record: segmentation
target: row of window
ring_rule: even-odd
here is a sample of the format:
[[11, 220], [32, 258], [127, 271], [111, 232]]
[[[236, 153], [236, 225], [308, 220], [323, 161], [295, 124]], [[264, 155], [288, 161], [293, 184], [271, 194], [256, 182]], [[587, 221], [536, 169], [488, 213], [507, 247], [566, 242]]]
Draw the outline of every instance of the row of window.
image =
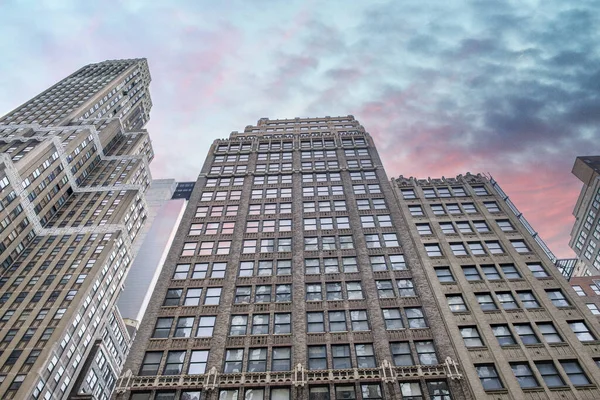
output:
[[[466, 195], [464, 187], [460, 186], [456, 186], [454, 187], [447, 187], [425, 188], [422, 189], [425, 198], [434, 198], [438, 197], [442, 198], [455, 197], [465, 197]], [[408, 200], [417, 198], [416, 193], [414, 189], [402, 189], [401, 192], [405, 200]], [[472, 186], [471, 188], [476, 195], [480, 196], [484, 196], [489, 195], [487, 189], [483, 186]]]
[[[442, 215], [451, 214], [455, 215], [464, 213], [469, 214], [474, 214], [479, 212], [474, 203], [457, 203], [455, 204], [447, 204], [443, 205], [439, 204], [432, 204], [431, 208], [433, 215]], [[425, 215], [422, 205], [411, 205], [408, 206], [410, 214], [415, 217], [421, 217]], [[494, 201], [483, 202], [483, 204], [489, 213], [496, 213], [500, 212], [498, 204]]]
[[[453, 255], [458, 256], [478, 255], [497, 254], [505, 254], [505, 250], [501, 245], [499, 241], [493, 240], [481, 242], [477, 241], [462, 243], [464, 242], [450, 242], [449, 245]], [[439, 243], [426, 243], [424, 246], [428, 256], [431, 257], [439, 257], [443, 256]], [[524, 241], [525, 240], [509, 240], [515, 251], [519, 253], [527, 253], [532, 252]]]
[[[505, 310], [520, 308], [511, 292], [495, 292], [496, 300], [492, 297], [491, 293], [475, 293], [476, 300], [483, 311], [493, 311], [499, 309], [498, 304]], [[571, 305], [560, 289], [547, 289], [545, 291], [552, 304], [558, 308], [570, 307]], [[461, 294], [450, 294], [446, 296], [451, 311], [455, 312], [467, 312], [468, 308]], [[517, 291], [518, 296], [525, 308], [540, 308], [539, 303], [531, 291]]]
[[[306, 313], [306, 332], [311, 333], [339, 332], [354, 331], [370, 331], [370, 326], [367, 310], [339, 310], [330, 312], [319, 311]], [[254, 335], [271, 334], [291, 334], [291, 313], [275, 313], [272, 318], [270, 314], [236, 315], [231, 316], [229, 335], [234, 336], [250, 334]], [[184, 316], [176, 319], [172, 317], [161, 317], [157, 319], [152, 338], [183, 337], [212, 337], [217, 316]], [[402, 310], [397, 308], [383, 309], [382, 313], [387, 330], [396, 330], [408, 328], [413, 329], [426, 328], [427, 325], [423, 311], [420, 307], [407, 307]], [[236, 291], [236, 298], [245, 296], [240, 291]], [[478, 333], [479, 345], [483, 345]], [[236, 303], [244, 303], [243, 298]], [[252, 322], [249, 328], [248, 322]], [[273, 322], [271, 327], [271, 318]]]
[[[346, 200], [336, 200], [332, 201], [303, 202], [303, 213], [319, 212], [347, 211]], [[249, 215], [287, 214], [292, 212], [292, 203], [282, 203], [249, 204]], [[197, 207], [194, 217], [197, 218], [207, 217], [236, 216], [239, 209], [239, 205], [216, 206], [201, 206]], [[381, 209], [387, 209], [385, 199], [358, 199], [356, 202], [359, 210]]]
[[[483, 233], [492, 232], [486, 221], [480, 220], [482, 221], [457, 221], [453, 223], [451, 222], [440, 222], [439, 224], [441, 231], [445, 234], [454, 234], [458, 232], [468, 234], [476, 232]], [[433, 234], [430, 223], [416, 223], [417, 230], [420, 235], [431, 235]], [[506, 232], [515, 231], [515, 229], [512, 225], [509, 220], [495, 220], [501, 230]]]
[[[304, 259], [305, 274], [312, 274], [354, 273], [358, 272], [357, 257], [326, 258], [308, 258]], [[282, 276], [291, 274], [291, 260], [262, 260], [258, 261], [241, 261], [237, 272], [239, 277], [264, 276]], [[176, 280], [189, 279], [224, 278], [227, 267], [227, 262], [205, 262], [193, 264], [177, 264], [172, 279]], [[403, 254], [370, 256], [369, 260], [373, 271], [398, 271], [407, 269]], [[440, 266], [438, 275], [442, 277], [446, 273], [442, 273], [442, 268], [449, 268]], [[444, 281], [449, 281], [447, 277], [443, 277]], [[504, 269], [508, 270], [508, 264]]]
[[[500, 264], [499, 267], [502, 272], [502, 276], [495, 265], [465, 266], [460, 267], [467, 281], [483, 281], [482, 274], [484, 275], [486, 279], [492, 281], [506, 279], [520, 279], [521, 275], [514, 264]], [[455, 279], [450, 267], [443, 266], [445, 267], [436, 267], [435, 270], [437, 276], [440, 282], [450, 283], [454, 283]], [[542, 267], [538, 264], [530, 264], [530, 268], [537, 266]]]
[[[546, 386], [551, 388], [564, 387], [568, 386], [564, 377], [566, 376], [569, 382], [574, 386], [578, 386], [589, 385], [591, 382], [577, 360], [559, 360], [558, 363], [562, 371], [559, 371], [555, 362], [551, 360], [545, 361], [537, 361], [533, 362], [536, 368], [537, 375], [532, 368], [530, 362], [519, 362], [511, 363], [510, 365], [515, 377], [522, 388], [529, 388], [540, 387], [540, 377]], [[487, 391], [499, 390], [504, 388], [503, 383], [496, 369], [494, 364], [479, 364], [475, 366], [483, 388]]]
[[[529, 323], [518, 323], [512, 324], [512, 330], [510, 324], [497, 324], [491, 325], [491, 329], [501, 347], [518, 345], [514, 337], [518, 337], [524, 345], [533, 345], [541, 343], [540, 337], [543, 337], [546, 342], [550, 344], [557, 343], [563, 343], [564, 340], [557, 330], [552, 322], [536, 322], [534, 325]], [[462, 326], [460, 330], [466, 347], [484, 347], [485, 345], [476, 326]], [[573, 332], [581, 342], [595, 341], [595, 338], [584, 321], [567, 321]]]

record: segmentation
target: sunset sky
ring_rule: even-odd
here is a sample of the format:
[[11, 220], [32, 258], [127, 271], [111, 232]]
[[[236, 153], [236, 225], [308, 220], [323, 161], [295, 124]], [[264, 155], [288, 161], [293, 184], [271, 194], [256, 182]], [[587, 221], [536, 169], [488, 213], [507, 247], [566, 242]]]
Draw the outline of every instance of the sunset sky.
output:
[[0, 115], [7, 112], [82, 66], [107, 59], [147, 57], [152, 75], [151, 94], [154, 105], [148, 127], [156, 154], [152, 167], [153, 177], [195, 180], [212, 141], [256, 122], [260, 117], [285, 118], [301, 116], [354, 115], [374, 137], [389, 176], [450, 177], [469, 171], [491, 173], [558, 257], [572, 257], [568, 242], [573, 219], [571, 213], [582, 184], [570, 173], [576, 155], [600, 154], [600, 1], [372, 1], [149, 1], [97, 2], [72, 1], [0, 1]]

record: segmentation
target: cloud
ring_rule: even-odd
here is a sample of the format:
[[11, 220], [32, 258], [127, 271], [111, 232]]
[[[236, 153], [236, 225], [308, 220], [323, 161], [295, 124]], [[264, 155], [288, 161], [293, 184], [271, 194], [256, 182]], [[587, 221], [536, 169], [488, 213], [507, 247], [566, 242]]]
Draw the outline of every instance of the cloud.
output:
[[579, 191], [579, 182], [569, 174], [575, 157], [597, 147], [600, 137], [600, 55], [596, 47], [600, 39], [600, 2], [523, 1], [513, 0], [498, 2], [475, 1], [446, 2], [381, 0], [370, 2], [242, 2], [127, 2], [109, 7], [87, 2], [51, 2], [3, 4], [0, 16], [0, 45], [4, 50], [0, 73], [0, 112], [10, 110], [84, 64], [112, 58], [148, 57], [153, 79], [151, 90], [154, 106], [148, 126], [155, 146], [154, 176], [191, 180], [197, 176], [213, 138], [225, 137], [233, 130], [241, 130], [261, 117], [282, 118], [312, 115], [354, 115], [374, 137], [389, 176], [451, 176], [466, 172], [490, 172], [559, 255], [571, 255], [567, 245], [572, 221], [571, 211]]

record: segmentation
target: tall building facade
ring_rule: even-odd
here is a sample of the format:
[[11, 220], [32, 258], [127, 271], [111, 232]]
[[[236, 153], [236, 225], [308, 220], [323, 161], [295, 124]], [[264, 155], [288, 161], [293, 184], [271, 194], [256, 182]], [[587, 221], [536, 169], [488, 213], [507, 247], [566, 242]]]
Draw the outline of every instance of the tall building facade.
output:
[[[148, 133], [141, 129], [148, 120], [151, 104], [148, 88], [151, 76], [145, 59], [109, 61], [87, 65], [0, 119], [0, 216], [2, 228], [0, 232], [0, 263], [2, 267], [0, 282], [0, 397], [4, 399], [63, 399], [69, 397], [105, 399], [109, 396], [129, 348], [131, 339], [115, 304], [134, 254], [133, 248], [148, 211], [143, 195], [151, 180], [148, 163], [154, 157]], [[91, 372], [80, 376], [83, 369]]]
[[409, 228], [396, 203], [394, 190], [384, 171], [372, 139], [353, 117], [274, 120], [264, 119], [225, 140], [215, 141], [205, 162], [172, 247], [140, 327], [125, 368], [129, 370], [117, 386], [116, 397], [130, 399], [338, 399], [417, 398], [422, 395], [432, 399], [467, 399], [474, 398], [456, 363], [458, 357], [452, 345], [413, 242], [405, 237]]
[[575, 222], [571, 232], [570, 247], [577, 253], [578, 261], [573, 273], [574, 276], [591, 276], [600, 275], [600, 156], [585, 156], [576, 158], [572, 172], [583, 184], [581, 191], [573, 211]]
[[476, 399], [598, 399], [600, 348], [598, 322], [555, 267], [555, 257], [493, 179], [469, 174], [450, 179], [387, 179], [372, 139], [352, 116], [279, 120], [265, 119], [212, 145], [187, 207], [115, 392], [114, 398], [132, 400], [278, 400], [401, 399], [422, 400]]
[[433, 296], [442, 311], [440, 317], [450, 333], [450, 340], [457, 353], [462, 372], [478, 399], [600, 399], [600, 326], [582, 297], [578, 297], [556, 267], [553, 255], [494, 180], [481, 175], [466, 174], [455, 178], [430, 179], [400, 178], [394, 180], [403, 217], [409, 221], [410, 231], [406, 235], [415, 240]]

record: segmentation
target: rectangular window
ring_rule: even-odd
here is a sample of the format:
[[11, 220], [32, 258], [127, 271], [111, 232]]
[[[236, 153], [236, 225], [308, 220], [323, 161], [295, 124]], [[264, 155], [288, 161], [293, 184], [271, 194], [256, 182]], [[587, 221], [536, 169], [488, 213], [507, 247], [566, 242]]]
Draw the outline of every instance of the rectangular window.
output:
[[376, 368], [376, 363], [374, 350], [372, 344], [355, 344], [355, 350], [357, 362], [357, 368]]
[[198, 328], [196, 333], [196, 337], [212, 337], [216, 318], [215, 316], [199, 316]]
[[244, 349], [227, 349], [226, 351], [224, 368], [223, 373], [238, 373], [242, 371], [242, 365], [244, 353]]
[[477, 329], [475, 326], [465, 326], [460, 328], [460, 332], [463, 339], [466, 347], [483, 347], [483, 342]]
[[498, 390], [503, 388], [503, 385], [498, 374], [494, 365], [492, 364], [481, 364], [479, 365], [475, 365], [476, 370], [480, 379], [481, 383], [485, 391], [494, 390]]
[[570, 304], [560, 289], [553, 289], [549, 290], [546, 290], [546, 292], [553, 305], [559, 308], [565, 307], [569, 307], [571, 305]]
[[411, 352], [410, 347], [408, 342], [390, 342], [390, 347], [393, 359], [394, 365], [397, 366], [409, 366], [414, 365], [414, 363]]
[[565, 386], [565, 383], [559, 373], [552, 361], [539, 361], [534, 363], [535, 364], [543, 380], [548, 387], [558, 387]]
[[520, 363], [510, 363], [513, 372], [521, 388], [529, 388], [538, 387], [539, 385], [536, 379], [531, 368], [527, 362]]
[[329, 311], [329, 332], [343, 332], [347, 331], [346, 316], [345, 311]]
[[209, 352], [208, 350], [192, 350], [191, 353], [188, 370], [188, 375], [201, 374], [205, 374], [206, 368]]
[[531, 325], [527, 323], [523, 324], [513, 324], [514, 328], [517, 334], [525, 345], [535, 344], [539, 344], [540, 342], [533, 329]]
[[332, 345], [331, 348], [333, 369], [351, 369], [353, 366], [351, 360], [350, 352], [350, 348], [347, 344], [345, 345]]
[[274, 317], [274, 334], [287, 334], [291, 333], [291, 313], [276, 313]]
[[324, 325], [324, 312], [307, 312], [307, 332], [311, 333], [312, 332], [325, 332]]
[[492, 325], [491, 328], [498, 341], [500, 346], [508, 346], [515, 345], [516, 342], [508, 326], [509, 325]]
[[567, 321], [570, 327], [577, 337], [581, 342], [586, 342], [595, 341], [596, 339], [589, 329], [587, 325], [584, 321]]
[[327, 369], [327, 354], [325, 345], [318, 346], [308, 346], [308, 370], [320, 370]]
[[529, 309], [540, 308], [540, 306], [537, 300], [531, 291], [521, 291], [516, 293], [523, 304], [524, 308]]
[[163, 352], [146, 352], [138, 375], [142, 376], [157, 375], [160, 364], [163, 356]]
[[457, 312], [464, 312], [468, 311], [467, 307], [462, 296], [463, 295], [458, 294], [456, 295], [448, 295], [446, 296], [449, 307], [451, 311], [452, 312], [456, 313]]
[[163, 372], [163, 375], [180, 375], [182, 371], [183, 367], [184, 360], [186, 353], [185, 351], [169, 351], [167, 357]]
[[559, 360], [560, 363], [572, 384], [575, 386], [589, 385], [591, 383], [583, 370], [580, 365], [578, 361], [574, 360]]
[[449, 267], [436, 267], [438, 268], [434, 268], [436, 274], [438, 278], [441, 283], [450, 283], [455, 282], [455, 280]]
[[382, 311], [387, 331], [388, 330], [404, 329], [404, 327], [400, 311], [399, 309], [383, 309]]

